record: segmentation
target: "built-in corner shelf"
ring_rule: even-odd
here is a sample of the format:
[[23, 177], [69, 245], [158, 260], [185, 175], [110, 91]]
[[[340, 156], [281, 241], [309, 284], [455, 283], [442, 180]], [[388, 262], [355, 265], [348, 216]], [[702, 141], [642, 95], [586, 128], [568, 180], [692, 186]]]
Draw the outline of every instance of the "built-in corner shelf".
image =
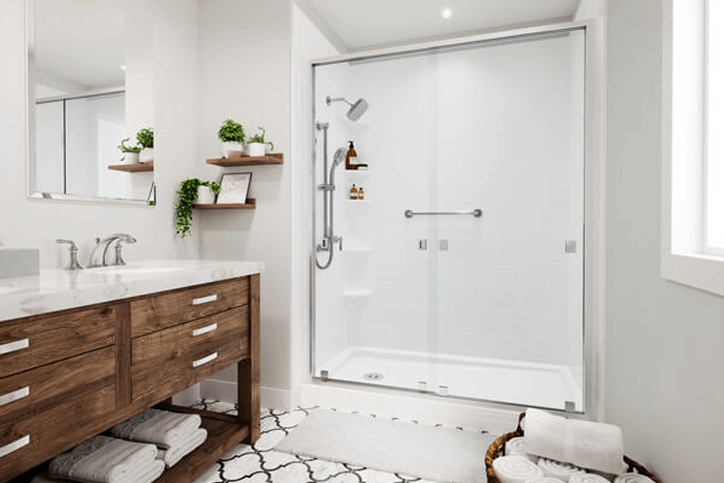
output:
[[194, 209], [205, 210], [218, 210], [241, 209], [256, 209], [256, 198], [249, 198], [245, 204], [231, 204], [227, 203], [217, 204], [194, 204], [193, 207]]
[[258, 157], [254, 156], [247, 156], [224, 158], [207, 159], [205, 163], [222, 167], [235, 167], [250, 166], [273, 165], [281, 165], [284, 161], [284, 153], [271, 153], [267, 155]]
[[150, 172], [154, 171], [154, 162], [152, 159], [151, 161], [128, 164], [109, 165], [107, 169], [114, 170], [134, 173], [137, 172]]

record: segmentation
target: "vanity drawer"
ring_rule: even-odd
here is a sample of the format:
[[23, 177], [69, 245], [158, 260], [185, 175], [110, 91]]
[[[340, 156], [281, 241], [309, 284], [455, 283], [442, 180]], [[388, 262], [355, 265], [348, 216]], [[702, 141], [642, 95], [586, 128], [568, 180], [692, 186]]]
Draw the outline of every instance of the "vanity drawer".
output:
[[141, 337], [132, 340], [132, 357], [131, 361], [132, 385], [132, 397], [134, 404], [141, 400], [150, 403], [156, 402], [184, 389], [195, 383], [205, 379], [219, 371], [248, 356], [249, 350], [249, 314], [247, 305]]
[[121, 316], [120, 305], [106, 305], [91, 308], [29, 318], [18, 321], [0, 323], [0, 377], [11, 375], [97, 349], [115, 344], [115, 335], [116, 319]]
[[248, 304], [249, 290], [249, 278], [245, 277], [188, 288], [137, 300], [131, 301], [132, 337], [137, 337], [230, 309]]
[[0, 396], [26, 387], [30, 388], [28, 396], [3, 405], [0, 409], [0, 480], [5, 482], [5, 477], [12, 477], [74, 446], [105, 429], [104, 422], [116, 412], [115, 371], [115, 352], [113, 348], [106, 348], [0, 380]]

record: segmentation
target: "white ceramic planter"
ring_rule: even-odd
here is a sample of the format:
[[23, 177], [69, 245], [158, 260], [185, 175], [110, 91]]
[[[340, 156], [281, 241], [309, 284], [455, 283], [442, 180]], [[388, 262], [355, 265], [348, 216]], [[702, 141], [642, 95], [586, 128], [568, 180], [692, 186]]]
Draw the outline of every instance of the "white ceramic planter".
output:
[[272, 151], [272, 146], [270, 143], [266, 143], [264, 144], [265, 148], [265, 154], [269, 155]]
[[125, 163], [130, 164], [139, 163], [140, 158], [139, 153], [132, 153], [128, 152], [130, 153], [123, 153], [123, 157], [122, 159]]
[[213, 191], [210, 187], [201, 185], [203, 186], [199, 186], [197, 194], [196, 203], [201, 204], [215, 204], [215, 195]]
[[254, 157], [264, 156], [266, 152], [265, 149], [265, 144], [261, 143], [252, 143], [247, 145], [248, 151], [248, 155]]
[[222, 142], [222, 157], [227, 158], [234, 156], [240, 156], [243, 152], [244, 148], [242, 143], [234, 142]]
[[152, 161], [154, 158], [154, 149], [152, 148], [145, 148], [143, 149], [142, 149], [139, 155], [140, 162], [145, 162]]

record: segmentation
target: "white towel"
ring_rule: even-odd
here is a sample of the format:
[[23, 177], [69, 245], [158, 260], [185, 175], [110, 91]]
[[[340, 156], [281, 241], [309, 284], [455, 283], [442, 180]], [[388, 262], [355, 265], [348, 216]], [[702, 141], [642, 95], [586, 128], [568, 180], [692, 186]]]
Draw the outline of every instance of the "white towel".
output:
[[545, 458], [540, 458], [537, 463], [543, 472], [544, 475], [550, 477], [557, 478], [565, 482], [569, 482], [570, 476], [576, 474], [585, 474], [584, 470], [568, 463], [564, 463]]
[[512, 438], [505, 443], [505, 456], [517, 455], [525, 457], [532, 461], [533, 463], [537, 463], [538, 457], [530, 454], [525, 451], [524, 444], [524, 437], [516, 437]]
[[123, 439], [154, 444], [162, 448], [167, 448], [182, 442], [187, 439], [189, 434], [200, 428], [201, 420], [199, 414], [181, 414], [155, 409], [149, 409], [110, 429], [111, 436]]
[[206, 429], [200, 428], [190, 435], [189, 439], [167, 449], [160, 449], [158, 453], [157, 458], [165, 463], [166, 468], [171, 468], [183, 458], [203, 444], [207, 440], [208, 433]]
[[[151, 483], [161, 476], [165, 468], [165, 466], [161, 460], [155, 460], [144, 465], [145, 471], [140, 474], [133, 476], [133, 483]], [[34, 477], [31, 483], [73, 483], [73, 480], [54, 478], [47, 475], [39, 475]], [[80, 480], [74, 480], [80, 483], [87, 483]]]
[[153, 445], [125, 441], [105, 436], [97, 436], [62, 454], [51, 460], [49, 467], [50, 476], [81, 481], [103, 483], [136, 483], [140, 480], [140, 476], [147, 473], [155, 460], [157, 455], [157, 448]]
[[557, 478], [544, 476], [545, 477], [536, 478], [528, 480], [527, 479], [525, 483], [566, 483], [562, 480]]
[[569, 419], [552, 415], [540, 410], [528, 409], [526, 413], [525, 444], [526, 449], [529, 453], [555, 460], [570, 463], [583, 468], [588, 468], [612, 474], [620, 474], [627, 470], [623, 458], [623, 439], [621, 430], [618, 426], [579, 420]]
[[512, 456], [503, 456], [493, 460], [493, 469], [501, 483], [525, 483], [529, 480], [544, 476], [542, 470], [528, 459], [521, 456], [514, 455]]
[[614, 483], [653, 483], [653, 480], [646, 476], [635, 473], [625, 473], [618, 476], [614, 481]]
[[600, 475], [587, 473], [588, 474], [576, 474], [571, 476], [568, 483], [611, 483], [611, 481]]

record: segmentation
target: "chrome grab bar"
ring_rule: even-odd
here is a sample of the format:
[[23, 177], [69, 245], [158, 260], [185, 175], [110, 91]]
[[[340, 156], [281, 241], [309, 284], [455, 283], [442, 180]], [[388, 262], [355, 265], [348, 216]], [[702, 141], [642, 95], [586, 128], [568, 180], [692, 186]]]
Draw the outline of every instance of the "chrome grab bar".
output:
[[471, 211], [451, 211], [429, 212], [414, 212], [408, 209], [404, 213], [405, 218], [412, 218], [413, 216], [428, 215], [471, 215], [477, 218], [481, 217], [483, 213], [481, 209], [475, 209]]

